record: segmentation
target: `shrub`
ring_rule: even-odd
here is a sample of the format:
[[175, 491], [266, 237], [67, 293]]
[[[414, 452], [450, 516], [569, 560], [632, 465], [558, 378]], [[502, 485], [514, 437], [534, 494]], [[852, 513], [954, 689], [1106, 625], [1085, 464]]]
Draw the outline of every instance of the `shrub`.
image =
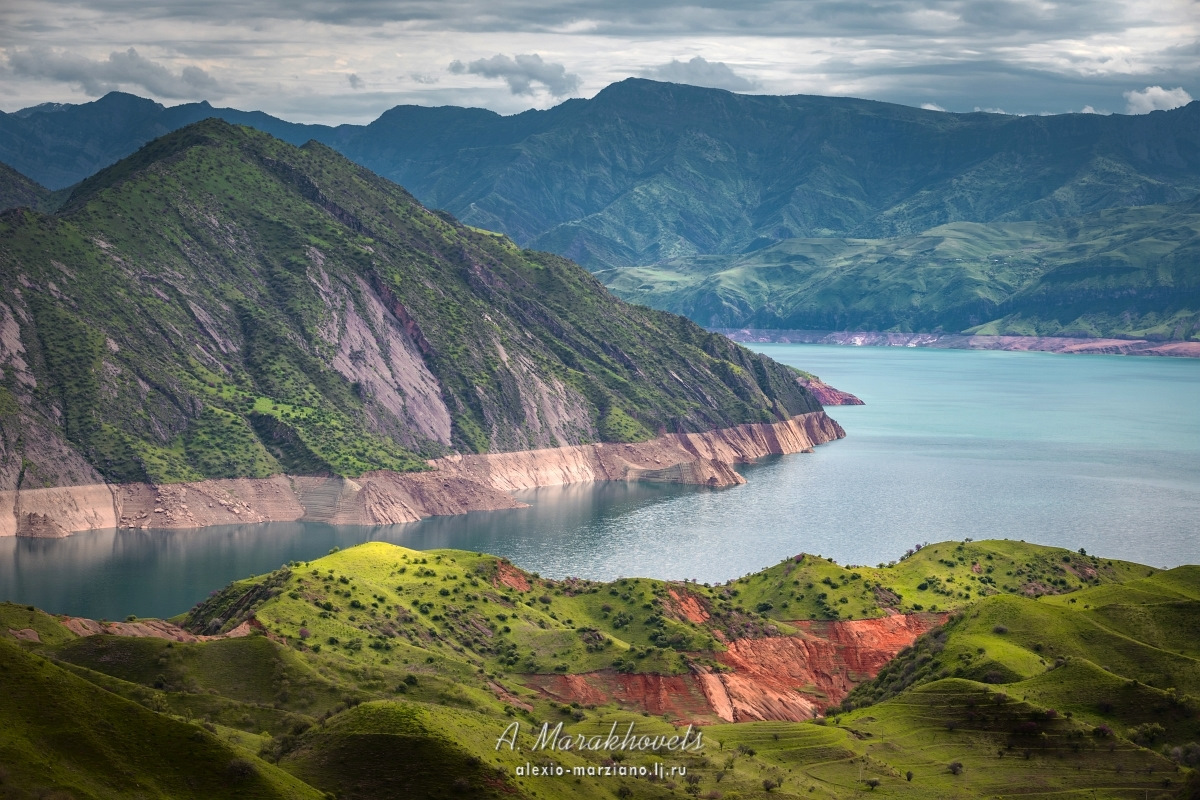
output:
[[256, 772], [255, 768], [252, 762], [244, 758], [235, 758], [229, 762], [226, 768], [226, 774], [229, 780], [234, 783], [240, 783], [252, 777]]
[[1195, 767], [1200, 766], [1200, 744], [1195, 742], [1191, 742], [1184, 745], [1171, 748], [1168, 754], [1171, 759], [1177, 763], [1189, 767]]
[[1131, 728], [1127, 737], [1139, 745], [1146, 746], [1151, 745], [1166, 734], [1166, 730], [1161, 724], [1154, 722], [1148, 722]]
[[964, 768], [962, 762], [955, 761], [948, 765], [948, 770], [951, 774], [956, 775], [961, 774]]

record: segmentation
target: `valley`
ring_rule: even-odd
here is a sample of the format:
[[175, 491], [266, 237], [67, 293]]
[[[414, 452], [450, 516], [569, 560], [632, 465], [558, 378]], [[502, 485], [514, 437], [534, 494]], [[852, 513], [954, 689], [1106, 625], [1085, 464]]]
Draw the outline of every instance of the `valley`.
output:
[[[749, 95], [635, 78], [545, 109], [505, 117], [479, 108], [396, 106], [368, 125], [305, 125], [199, 102], [170, 107], [115, 91], [89, 103], [36, 106], [0, 117], [0, 589], [11, 593], [0, 607], [0, 798], [597, 798], [936, 797], [1200, 797], [1200, 580], [1194, 536], [1200, 425], [1189, 411], [1197, 382], [1192, 360], [1114, 358], [1118, 354], [1200, 356], [1200, 102], [1137, 116], [956, 114], [848, 98]], [[692, 747], [638, 748], [615, 739], [622, 732]], [[902, 344], [873, 354], [820, 344]], [[1095, 358], [989, 351], [1043, 349]]]

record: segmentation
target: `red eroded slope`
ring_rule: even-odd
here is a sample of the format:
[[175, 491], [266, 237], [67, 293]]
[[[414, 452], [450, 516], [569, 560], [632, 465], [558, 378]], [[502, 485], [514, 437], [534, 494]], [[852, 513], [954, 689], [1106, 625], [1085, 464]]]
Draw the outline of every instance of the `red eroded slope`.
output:
[[[801, 631], [796, 635], [740, 639], [729, 644], [727, 651], [713, 654], [724, 670], [716, 671], [698, 667], [692, 674], [680, 676], [638, 675], [603, 672], [575, 675], [530, 675], [524, 682], [558, 701], [597, 704], [611, 702], [656, 714], [668, 712], [686, 722], [701, 724], [718, 721], [809, 720], [827, 706], [840, 702], [856, 685], [874, 677], [885, 664], [920, 635], [945, 621], [945, 614], [911, 614], [861, 620], [792, 622]], [[670, 593], [678, 611], [701, 611], [689, 608], [688, 596]]]

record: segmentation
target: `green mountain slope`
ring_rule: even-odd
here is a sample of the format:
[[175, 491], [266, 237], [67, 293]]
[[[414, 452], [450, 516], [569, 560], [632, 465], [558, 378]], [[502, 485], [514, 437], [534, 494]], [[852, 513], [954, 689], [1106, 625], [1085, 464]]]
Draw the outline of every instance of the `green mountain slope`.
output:
[[790, 239], [748, 254], [680, 259], [654, 266], [604, 270], [597, 276], [622, 298], [683, 314], [706, 326], [827, 330], [966, 331], [978, 333], [1056, 336], [1131, 336], [1183, 340], [1200, 336], [1200, 201], [1182, 203], [1108, 210], [1081, 217], [1018, 223], [950, 223], [916, 235], [886, 239]]
[[284, 771], [234, 747], [203, 729], [121, 698], [40, 658], [26, 653], [14, 642], [0, 638], [0, 674], [4, 675], [0, 703], [0, 764], [5, 772], [0, 780], [0, 792], [4, 797], [149, 798], [320, 798], [322, 794]]
[[[99, 635], [78, 637], [56, 618], [24, 607], [0, 603], [0, 639], [4, 681], [18, 690], [0, 698], [0, 744], [22, 761], [1, 776], [0, 790], [20, 797], [66, 789], [79, 796], [112, 796], [105, 787], [153, 775], [156, 796], [188, 796], [212, 776], [302, 796], [306, 786], [344, 798], [405, 797], [858, 797], [870, 791], [885, 797], [1186, 797], [1200, 753], [1195, 692], [1200, 569], [1161, 570], [1018, 542], [986, 541], [932, 544], [888, 566], [846, 568], [811, 555], [714, 587], [629, 578], [609, 583], [545, 580], [488, 555], [446, 550], [420, 552], [375, 541], [233, 584], [177, 620], [195, 632], [218, 633], [253, 618], [257, 633], [192, 643], [113, 635], [149, 621], [136, 620]], [[700, 751], [533, 750], [540, 725], [562, 723], [565, 736], [602, 736], [634, 726], [640, 735], [683, 735], [681, 685], [696, 673], [725, 673], [721, 655], [754, 643], [765, 652], [802, 627], [805, 642], [831, 618], [888, 620], [883, 601], [906, 610], [935, 601], [954, 613], [821, 719], [704, 725]], [[538, 689], [555, 677], [581, 682], [624, 679], [625, 692], [652, 685], [663, 714], [639, 713], [624, 693], [568, 704]], [[105, 746], [127, 760], [94, 761], [88, 748], [44, 748], [63, 707], [77, 709], [85, 730], [106, 731]], [[596, 773], [614, 765], [652, 768], [655, 762], [688, 772], [654, 780]], [[850, 649], [845, 664], [820, 662], [817, 669], [850, 675], [860, 668]], [[521, 776], [518, 766], [564, 766], [562, 776]], [[511, 723], [519, 723], [518, 751], [495, 745]], [[169, 758], [178, 740], [196, 743], [184, 759]], [[142, 730], [159, 737], [150, 754]], [[681, 595], [696, 601], [685, 613]]]
[[424, 457], [455, 451], [503, 451], [598, 441], [633, 441], [667, 431], [694, 431], [781, 418], [820, 407], [790, 370], [675, 316], [623, 304], [583, 270], [557, 256], [520, 250], [504, 237], [472, 229], [423, 208], [408, 193], [316, 143], [299, 149], [251, 130], [211, 120], [173, 133], [82, 183], [54, 216], [14, 209], [0, 216], [0, 273], [2, 488], [97, 480], [158, 482], [285, 473], [356, 475], [371, 469], [420, 470]]
[[44, 209], [50, 200], [51, 194], [49, 190], [23, 175], [7, 165], [0, 162], [0, 211], [17, 207], [23, 207], [37, 209]]
[[1200, 193], [1200, 102], [1167, 112], [1135, 116], [1070, 114], [1045, 117], [942, 113], [850, 98], [739, 95], [714, 89], [630, 79], [609, 86], [590, 100], [571, 99], [551, 109], [504, 116], [480, 109], [397, 106], [367, 126], [300, 126], [255, 113], [188, 103], [171, 109], [118, 92], [88, 104], [0, 115], [0, 159], [53, 188], [70, 185], [170, 130], [213, 115], [261, 129], [297, 144], [314, 138], [412, 191], [424, 204], [450, 211], [468, 224], [504, 232], [520, 244], [562, 254], [590, 267], [643, 265], [693, 255], [732, 253], [794, 237], [885, 237], [914, 234], [951, 221], [994, 222], [1072, 217], [1107, 208], [1183, 201]]

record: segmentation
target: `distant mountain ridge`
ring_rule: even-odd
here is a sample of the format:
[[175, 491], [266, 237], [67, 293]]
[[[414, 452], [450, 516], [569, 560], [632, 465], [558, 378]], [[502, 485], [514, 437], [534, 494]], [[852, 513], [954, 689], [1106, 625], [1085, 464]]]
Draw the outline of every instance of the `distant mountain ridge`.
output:
[[412, 191], [424, 204], [447, 210], [467, 223], [508, 234], [519, 244], [566, 255], [591, 268], [650, 264], [691, 255], [740, 253], [794, 237], [881, 237], [909, 235], [949, 222], [1006, 222], [1075, 216], [1113, 207], [1180, 202], [1200, 194], [1200, 101], [1172, 111], [1135, 116], [1074, 114], [1042, 117], [942, 113], [850, 98], [739, 95], [719, 90], [630, 79], [609, 86], [590, 100], [572, 99], [550, 109], [507, 116], [480, 109], [397, 106], [367, 126], [298, 125], [262, 114], [189, 103], [171, 108], [117, 92], [90, 104], [0, 115], [0, 159], [52, 189], [70, 185], [161, 134], [209, 116], [255, 127], [296, 145], [314, 138]]
[[1151, 340], [1189, 340], [1200, 336], [1200, 198], [1174, 204], [1108, 209], [1083, 216], [1015, 223], [950, 223], [914, 235], [879, 239], [789, 239], [747, 254], [687, 257], [652, 266], [600, 270], [596, 275], [622, 298], [682, 314], [710, 328], [736, 328], [910, 332], [939, 330], [994, 335], [1069, 337], [1145, 337]]

